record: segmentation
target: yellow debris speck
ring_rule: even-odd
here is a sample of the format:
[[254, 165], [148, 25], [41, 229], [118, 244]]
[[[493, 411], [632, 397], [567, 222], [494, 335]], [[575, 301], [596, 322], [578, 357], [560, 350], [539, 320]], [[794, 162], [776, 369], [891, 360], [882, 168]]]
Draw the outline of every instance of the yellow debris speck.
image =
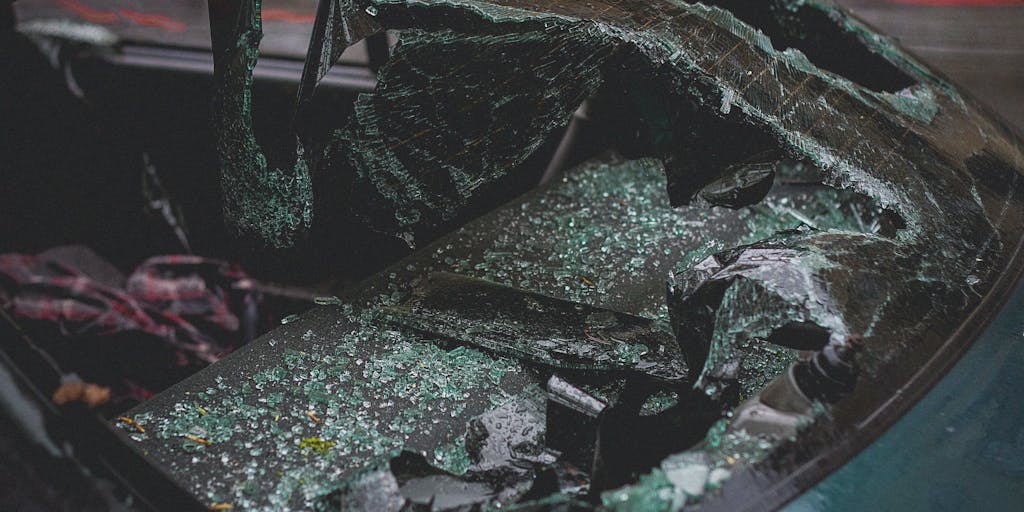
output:
[[118, 417], [118, 421], [130, 426], [140, 433], [145, 433], [145, 430], [138, 422], [131, 418], [123, 416]]
[[186, 435], [185, 437], [189, 440], [195, 442], [204, 446], [209, 446], [213, 444], [211, 442], [203, 438], [193, 435]]

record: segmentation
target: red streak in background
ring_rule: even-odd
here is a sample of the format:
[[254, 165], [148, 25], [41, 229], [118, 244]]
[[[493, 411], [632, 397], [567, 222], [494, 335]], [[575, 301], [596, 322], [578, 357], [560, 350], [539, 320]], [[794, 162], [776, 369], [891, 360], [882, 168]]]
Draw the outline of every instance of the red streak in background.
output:
[[312, 23], [315, 19], [315, 15], [310, 14], [308, 15], [295, 13], [284, 9], [274, 8], [262, 9], [262, 19], [265, 21], [277, 21], [300, 24]]
[[149, 14], [126, 9], [121, 9], [117, 11], [120, 17], [137, 25], [159, 28], [171, 32], [184, 32], [187, 28], [186, 24], [173, 18], [167, 16], [155, 14]]
[[[57, 0], [58, 4], [70, 11], [85, 21], [101, 24], [114, 24], [122, 21], [134, 25], [157, 28], [169, 32], [180, 33], [188, 29], [187, 25], [179, 20], [162, 14], [146, 13], [129, 9], [119, 9], [115, 12], [97, 9], [87, 6], [79, 0]], [[311, 14], [302, 14], [279, 8], [271, 8], [262, 10], [262, 20], [267, 21], [276, 21], [297, 24], [309, 24], [315, 20], [315, 16]]]
[[114, 12], [98, 10], [89, 7], [76, 0], [59, 0], [58, 3], [67, 9], [73, 12], [84, 20], [95, 23], [106, 24], [117, 22], [119, 18]]

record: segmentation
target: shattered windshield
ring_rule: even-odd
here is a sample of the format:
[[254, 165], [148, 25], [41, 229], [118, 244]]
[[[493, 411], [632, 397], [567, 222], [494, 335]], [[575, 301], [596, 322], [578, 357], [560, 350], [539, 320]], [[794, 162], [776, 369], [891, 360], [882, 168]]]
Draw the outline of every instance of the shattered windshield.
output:
[[[138, 447], [209, 505], [240, 509], [449, 510], [677, 510], [690, 507], [732, 510], [782, 504], [819, 477], [805, 475], [810, 463], [833, 469], [899, 414], [889, 400], [923, 373], [942, 373], [933, 358], [1000, 280], [1020, 241], [1023, 147], [1017, 137], [957, 89], [831, 1], [527, 0], [321, 0], [294, 109], [275, 140], [258, 140], [253, 126], [252, 77], [262, 33], [260, 1], [211, 2], [215, 72], [214, 114], [224, 218], [241, 242], [281, 255], [351, 221], [417, 248], [412, 255], [279, 328], [131, 411], [117, 422]], [[521, 169], [551, 135], [582, 114], [606, 133], [602, 150], [544, 185], [435, 240], [474, 199]], [[371, 92], [360, 94], [352, 110], [325, 133], [308, 128], [315, 86], [346, 48], [383, 30], [399, 37]]]

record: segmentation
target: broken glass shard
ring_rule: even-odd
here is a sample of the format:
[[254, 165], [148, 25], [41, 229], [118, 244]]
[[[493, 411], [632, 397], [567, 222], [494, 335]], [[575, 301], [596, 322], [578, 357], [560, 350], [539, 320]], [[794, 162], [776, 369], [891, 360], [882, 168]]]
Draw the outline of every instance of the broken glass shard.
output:
[[407, 301], [387, 309], [389, 320], [398, 325], [485, 349], [500, 355], [512, 356], [555, 368], [598, 370], [629, 370], [667, 381], [680, 381], [687, 378], [687, 370], [671, 334], [660, 329], [658, 324], [648, 319], [558, 299], [482, 280], [446, 273], [433, 273], [415, 287]]

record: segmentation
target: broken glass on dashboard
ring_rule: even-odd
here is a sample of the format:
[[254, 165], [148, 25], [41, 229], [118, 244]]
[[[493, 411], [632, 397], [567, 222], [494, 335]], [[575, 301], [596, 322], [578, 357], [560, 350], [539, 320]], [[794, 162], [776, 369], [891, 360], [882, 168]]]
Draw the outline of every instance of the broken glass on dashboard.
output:
[[[629, 143], [637, 159], [606, 155], [450, 234], [313, 313], [289, 324], [133, 412], [133, 421], [154, 426], [151, 434], [133, 436], [199, 495], [243, 508], [421, 506], [439, 510], [473, 506], [670, 510], [693, 506], [730, 508], [825, 453], [846, 449], [839, 441], [880, 417], [890, 396], [914, 377], [992, 287], [1019, 241], [1021, 144], [961, 93], [828, 1], [777, 1], [768, 12], [679, 1], [323, 0], [295, 122], [301, 122], [304, 93], [344, 47], [376, 30], [399, 30], [399, 42], [377, 83], [320, 148], [296, 125], [265, 153], [252, 134], [248, 92], [259, 39], [259, 2], [243, 2], [233, 34], [219, 39], [216, 113], [226, 220], [241, 235], [277, 249], [299, 243], [327, 205], [412, 243], [423, 230], [445, 223], [480, 189], [518, 168], [589, 97], [615, 96], [623, 126], [645, 128]], [[834, 49], [851, 45], [867, 67], [886, 67], [874, 83], [837, 64]], [[523, 424], [518, 436], [496, 425], [495, 414]], [[768, 36], [743, 20], [765, 20]]]

